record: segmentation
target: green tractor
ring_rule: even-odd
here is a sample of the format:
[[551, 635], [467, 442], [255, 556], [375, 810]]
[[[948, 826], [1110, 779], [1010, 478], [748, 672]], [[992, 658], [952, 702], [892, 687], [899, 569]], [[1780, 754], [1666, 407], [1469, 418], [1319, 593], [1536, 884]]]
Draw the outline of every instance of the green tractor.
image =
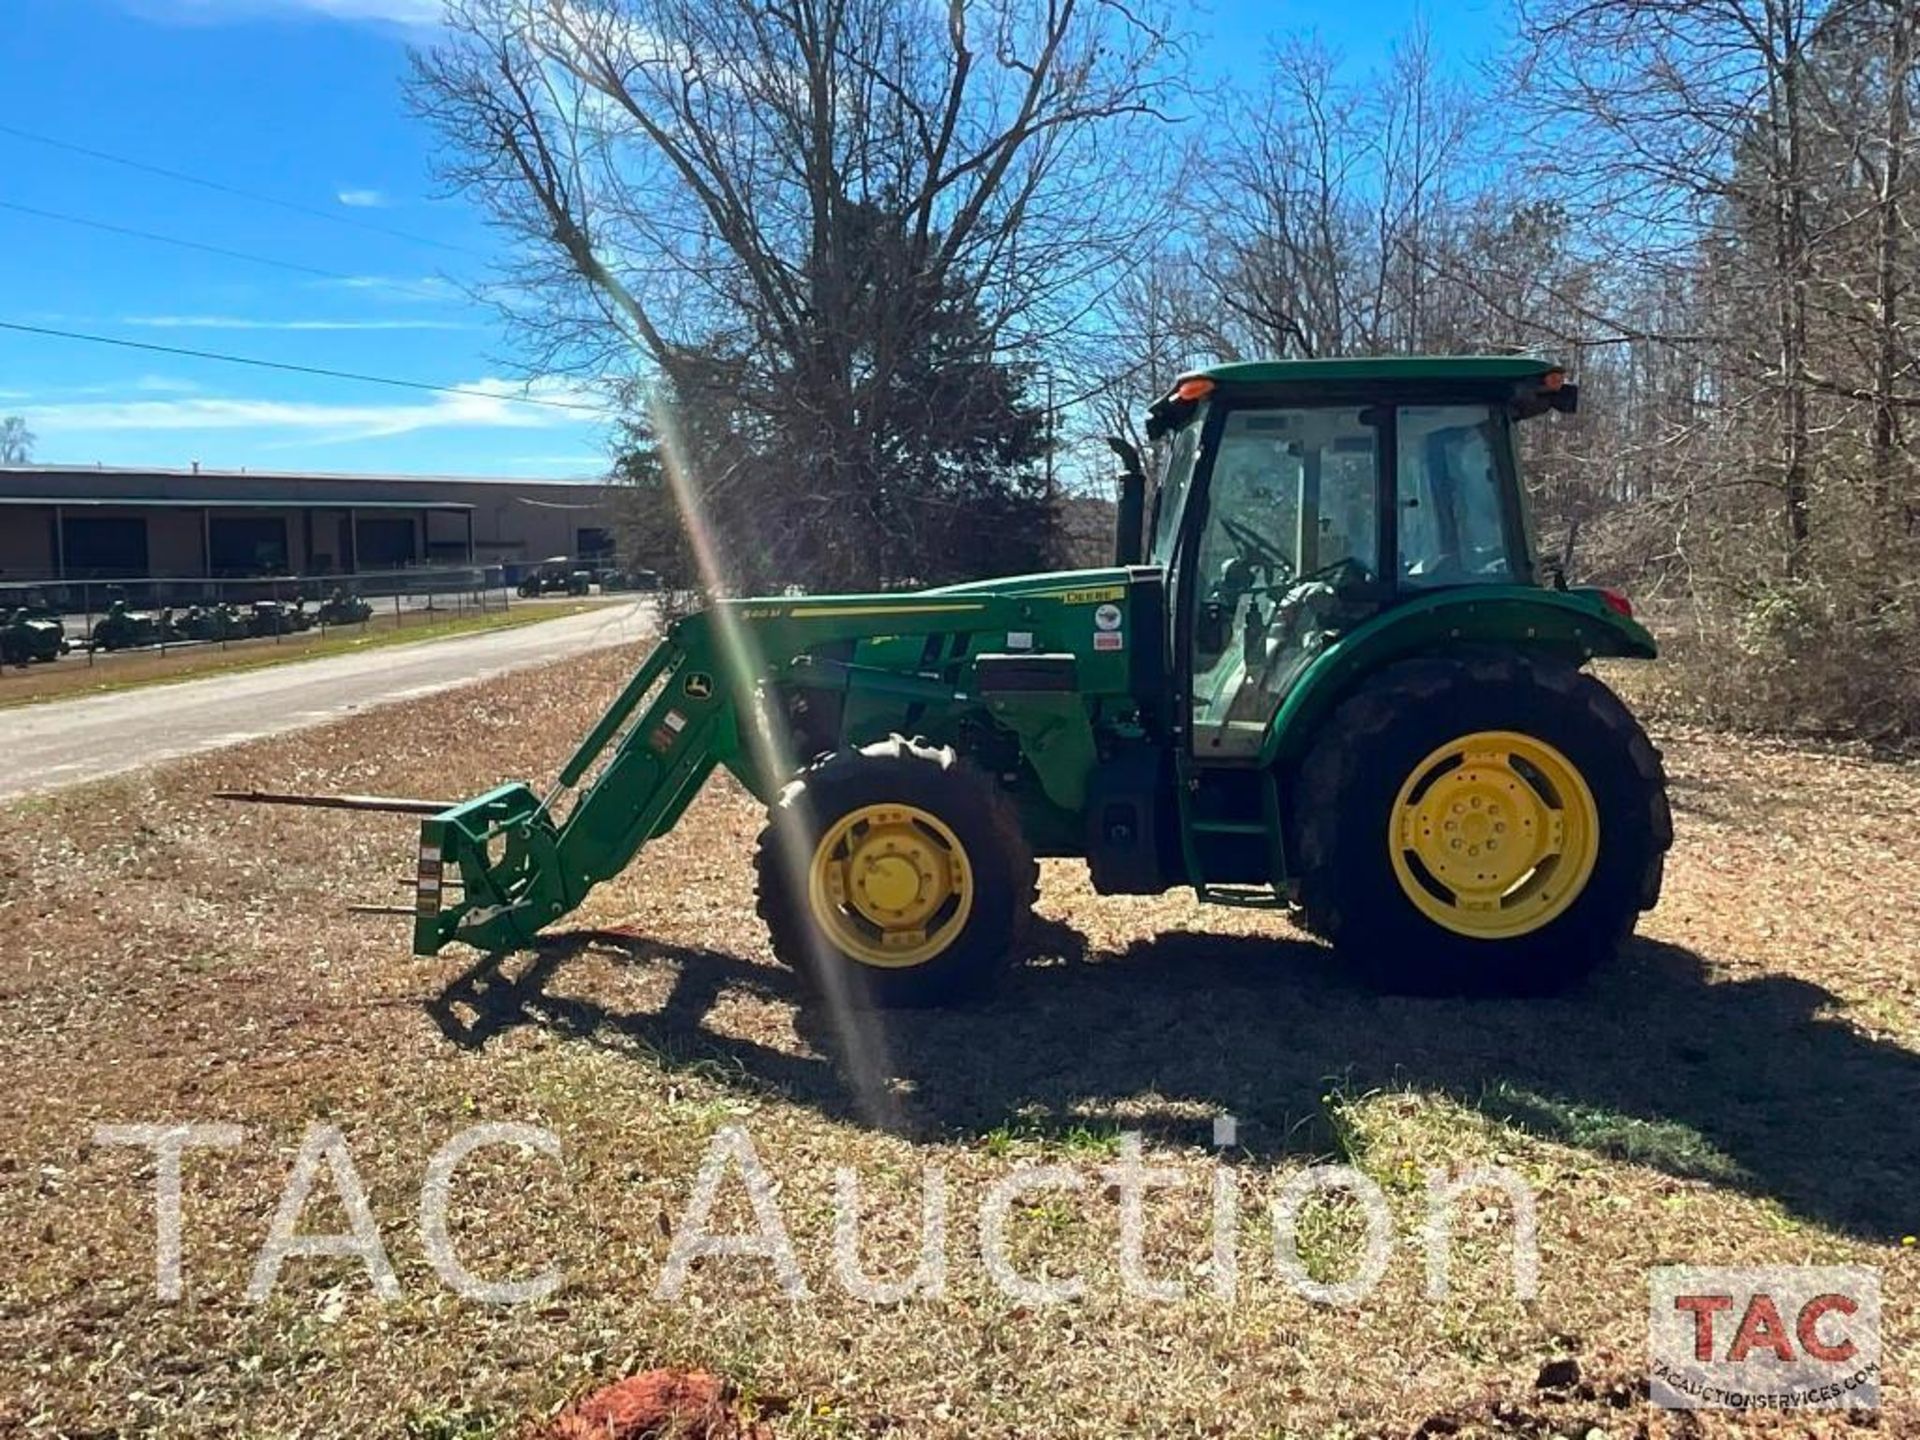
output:
[[711, 771], [723, 764], [769, 807], [758, 855], [758, 901], [777, 955], [828, 994], [880, 1005], [941, 1003], [982, 989], [1020, 956], [1041, 856], [1084, 859], [1101, 894], [1154, 894], [1185, 885], [1208, 903], [1288, 910], [1376, 984], [1412, 991], [1539, 993], [1565, 987], [1608, 958], [1658, 895], [1672, 826], [1659, 755], [1622, 703], [1582, 666], [1595, 656], [1652, 658], [1656, 645], [1620, 595], [1541, 584], [1531, 545], [1514, 428], [1576, 401], [1559, 367], [1521, 357], [1304, 361], [1224, 365], [1187, 376], [1151, 410], [1149, 431], [1166, 455], [1149, 513], [1140, 466], [1127, 446], [1114, 566], [898, 593], [729, 600], [675, 623], [544, 794], [516, 782], [464, 802], [365, 802], [423, 814], [413, 920], [417, 954], [458, 941], [491, 952], [524, 946], [676, 823]]

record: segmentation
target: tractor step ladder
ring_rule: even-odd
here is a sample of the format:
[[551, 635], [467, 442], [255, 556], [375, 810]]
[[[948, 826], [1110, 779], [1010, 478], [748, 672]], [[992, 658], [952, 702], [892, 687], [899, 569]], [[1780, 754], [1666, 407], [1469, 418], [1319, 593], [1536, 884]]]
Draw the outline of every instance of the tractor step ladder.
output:
[[1290, 902], [1278, 885], [1215, 884], [1206, 879], [1196, 835], [1233, 835], [1266, 839], [1270, 874], [1283, 879], [1287, 873], [1281, 826], [1277, 779], [1270, 768], [1242, 772], [1260, 786], [1262, 821], [1196, 819], [1191, 812], [1194, 789], [1191, 778], [1178, 786], [1182, 848], [1194, 889], [1201, 902], [1248, 909], [1286, 909]]

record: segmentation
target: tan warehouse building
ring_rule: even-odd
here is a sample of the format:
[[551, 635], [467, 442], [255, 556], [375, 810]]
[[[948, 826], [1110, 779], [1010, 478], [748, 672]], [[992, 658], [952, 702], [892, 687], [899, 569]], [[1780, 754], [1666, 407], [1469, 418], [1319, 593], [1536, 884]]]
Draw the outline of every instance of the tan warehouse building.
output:
[[490, 478], [28, 465], [0, 467], [0, 582], [355, 574], [431, 565], [515, 565], [557, 555], [590, 558], [612, 555], [612, 524], [603, 484]]

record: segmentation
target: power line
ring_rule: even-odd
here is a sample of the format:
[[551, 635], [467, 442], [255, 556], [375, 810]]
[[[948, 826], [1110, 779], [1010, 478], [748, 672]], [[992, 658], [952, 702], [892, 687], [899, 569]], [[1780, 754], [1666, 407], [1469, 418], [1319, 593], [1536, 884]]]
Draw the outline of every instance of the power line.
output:
[[[361, 278], [341, 272], [184, 238], [8, 201], [0, 201], [0, 209], [38, 218], [185, 249], [316, 277], [352, 283]], [[425, 298], [445, 298], [422, 287], [408, 285], [403, 282], [393, 288]]]
[[619, 412], [610, 407], [588, 403], [503, 394], [466, 387], [438, 385], [430, 383], [229, 354], [0, 320], [0, 330], [97, 344], [119, 348], [418, 391], [588, 413], [603, 418], [615, 418]]
[[170, 236], [104, 221], [95, 220], [8, 201], [0, 201], [0, 209], [34, 217], [202, 252], [229, 259], [235, 259], [325, 278], [349, 278], [327, 270], [298, 263], [226, 248], [179, 237]]
[[339, 214], [323, 208], [268, 195], [163, 166], [122, 156], [0, 122], [0, 133], [33, 143], [257, 203], [275, 207], [333, 223], [382, 234], [447, 251], [471, 255], [482, 254], [470, 247], [421, 235], [377, 222]]

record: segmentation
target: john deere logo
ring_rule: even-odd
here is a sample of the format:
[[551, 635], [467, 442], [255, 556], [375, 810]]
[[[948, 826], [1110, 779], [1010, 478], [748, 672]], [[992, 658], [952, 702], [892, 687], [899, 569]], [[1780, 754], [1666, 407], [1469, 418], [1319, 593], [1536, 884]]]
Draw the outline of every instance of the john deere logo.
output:
[[683, 686], [684, 693], [689, 697], [695, 699], [706, 699], [713, 693], [713, 682], [709, 674], [702, 672], [693, 672], [686, 677]]

